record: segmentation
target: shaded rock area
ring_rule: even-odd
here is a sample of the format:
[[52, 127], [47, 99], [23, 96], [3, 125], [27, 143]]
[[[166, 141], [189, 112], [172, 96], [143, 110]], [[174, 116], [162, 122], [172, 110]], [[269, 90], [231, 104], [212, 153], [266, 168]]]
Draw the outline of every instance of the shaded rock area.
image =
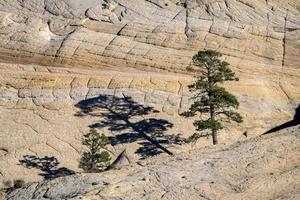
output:
[[299, 180], [300, 176], [299, 166], [300, 162], [300, 128], [295, 128], [272, 134], [250, 139], [243, 142], [239, 142], [232, 145], [215, 148], [202, 148], [178, 155], [173, 158], [157, 158], [146, 161], [140, 166], [129, 166], [120, 170], [114, 170], [98, 174], [83, 174], [64, 177], [41, 183], [33, 183], [24, 188], [15, 190], [6, 196], [6, 200], [29, 199], [132, 199], [198, 199], [298, 199], [300, 194], [300, 184]]

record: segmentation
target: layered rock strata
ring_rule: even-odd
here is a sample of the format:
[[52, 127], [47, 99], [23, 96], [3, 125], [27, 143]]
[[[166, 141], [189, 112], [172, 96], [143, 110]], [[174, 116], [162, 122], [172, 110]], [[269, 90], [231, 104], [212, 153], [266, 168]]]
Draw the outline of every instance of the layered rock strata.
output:
[[[177, 115], [187, 108], [191, 102], [187, 86], [194, 78], [185, 71], [196, 51], [203, 49], [213, 49], [224, 53], [223, 59], [229, 62], [241, 81], [223, 85], [241, 101], [240, 110], [246, 121], [240, 126], [231, 123], [220, 135], [220, 143], [229, 143], [247, 138], [242, 134], [247, 130], [248, 137], [254, 137], [279, 124], [291, 120], [300, 101], [300, 63], [298, 58], [300, 54], [300, 1], [296, 0], [281, 1], [277, 0], [205, 0], [201, 1], [191, 0], [84, 0], [0, 0], [0, 101], [0, 181], [21, 178], [27, 180], [41, 180], [40, 169], [27, 169], [19, 164], [25, 155], [33, 155], [37, 157], [54, 156], [62, 166], [78, 172], [78, 160], [82, 152], [81, 137], [91, 126], [99, 124], [103, 119], [98, 111], [83, 117], [77, 115], [80, 110], [77, 104], [102, 96], [121, 98], [130, 97], [134, 101], [144, 107], [149, 106], [158, 111], [129, 119], [136, 123], [152, 119], [162, 120], [164, 126], [163, 134], [170, 136], [175, 135], [185, 138], [195, 132], [191, 121]], [[146, 140], [139, 138], [134, 141], [115, 145], [111, 150], [116, 154], [125, 148], [134, 162], [144, 156], [139, 149], [145, 150]], [[166, 147], [176, 153], [192, 148], [192, 146], [167, 143]], [[210, 138], [203, 137], [196, 145], [202, 146], [211, 144]], [[106, 126], [106, 134], [115, 137], [127, 132], [109, 131]], [[165, 143], [166, 137], [159, 135], [159, 140]]]

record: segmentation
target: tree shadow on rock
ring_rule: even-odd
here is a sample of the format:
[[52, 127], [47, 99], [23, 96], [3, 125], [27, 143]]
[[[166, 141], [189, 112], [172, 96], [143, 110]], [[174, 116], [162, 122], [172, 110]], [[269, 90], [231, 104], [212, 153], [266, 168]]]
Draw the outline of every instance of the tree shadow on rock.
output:
[[282, 124], [278, 126], [271, 129], [263, 134], [264, 135], [276, 132], [280, 130], [295, 126], [299, 125], [300, 123], [300, 105], [296, 108], [294, 118], [292, 120]]
[[26, 155], [22, 157], [24, 158], [18, 161], [21, 163], [19, 164], [29, 169], [34, 168], [38, 169], [42, 171], [43, 172], [38, 175], [43, 176], [45, 180], [50, 180], [59, 177], [71, 175], [75, 174], [75, 172], [71, 170], [64, 167], [58, 167], [59, 164], [58, 159], [52, 156], [51, 157], [47, 156], [43, 157], [39, 157], [31, 155]]
[[[101, 96], [81, 101], [76, 106], [81, 109], [75, 116], [95, 116], [101, 118], [100, 122], [90, 125], [91, 128], [107, 128], [112, 131], [121, 133], [109, 139], [112, 145], [131, 143], [138, 141], [141, 147], [135, 152], [144, 158], [162, 153], [166, 153], [170, 155], [174, 154], [162, 145], [164, 144], [180, 144], [180, 136], [167, 136], [163, 133], [174, 126], [168, 121], [163, 119], [147, 118], [144, 117], [152, 113], [159, 113], [151, 107], [142, 105], [136, 102], [130, 97], [124, 97], [122, 98], [109, 95], [105, 96]], [[171, 139], [171, 137], [176, 137], [177, 141]], [[147, 147], [151, 146], [151, 148]]]

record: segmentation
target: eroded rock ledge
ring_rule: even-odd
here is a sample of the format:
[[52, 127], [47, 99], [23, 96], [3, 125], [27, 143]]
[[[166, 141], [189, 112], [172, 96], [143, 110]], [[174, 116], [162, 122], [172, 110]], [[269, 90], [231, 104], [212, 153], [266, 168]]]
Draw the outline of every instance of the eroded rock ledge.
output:
[[52, 65], [103, 67], [104, 64], [123, 67], [127, 66], [150, 70], [161, 69], [172, 71], [182, 71], [190, 61], [190, 57], [200, 49], [215, 49], [223, 53], [238, 66], [264, 65], [283, 66], [290, 68], [299, 68], [300, 63], [297, 57], [300, 53], [298, 48], [300, 31], [299, 9], [300, 3], [296, 0], [280, 1], [274, 0], [270, 1], [260, 0], [253, 1], [245, 0], [225, 0], [203, 1], [189, 0], [185, 1], [171, 0], [148, 1], [144, 0], [103, 0], [99, 1], [93, 0], [86, 1], [80, 0], [28, 1], [12, 0], [8, 1], [2, 0], [0, 6], [1, 25], [0, 48], [1, 59]]
[[130, 166], [117, 171], [111, 171], [99, 174], [84, 174], [65, 177], [41, 183], [34, 183], [24, 188], [15, 190], [6, 196], [6, 200], [29, 199], [115, 199], [175, 199], [231, 199], [235, 198], [240, 199], [296, 199], [300, 196], [299, 189], [299, 163], [300, 158], [299, 151], [300, 142], [299, 133], [300, 129], [296, 129], [252, 139], [226, 147], [197, 149], [189, 153], [181, 154], [173, 158], [158, 158], [139, 163], [146, 166]]

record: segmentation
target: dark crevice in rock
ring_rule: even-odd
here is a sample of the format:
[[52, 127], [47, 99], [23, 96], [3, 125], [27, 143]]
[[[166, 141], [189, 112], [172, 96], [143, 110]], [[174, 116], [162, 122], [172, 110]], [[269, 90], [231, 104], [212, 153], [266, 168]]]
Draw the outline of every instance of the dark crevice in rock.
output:
[[185, 34], [188, 39], [190, 38], [190, 33], [189, 35], [190, 30], [189, 23], [188, 24], [189, 13], [189, 9], [187, 5], [187, 1], [187, 0], [186, 1], [184, 4], [183, 2], [183, 7], [184, 7], [186, 11], [185, 24]]
[[[236, 1], [248, 7], [249, 8], [254, 9], [255, 11], [255, 6], [251, 5], [250, 3], [244, 2], [240, 0], [238, 0]], [[266, 0], [266, 1], [267, 1], [268, 0]], [[225, 2], [226, 2], [226, 1], [225, 0]]]
[[125, 26], [126, 28], [128, 24], [125, 24], [117, 33], [116, 35], [119, 36], [121, 35], [121, 33], [125, 28]]
[[282, 65], [282, 71], [285, 64], [286, 45], [286, 41], [287, 29], [287, 24], [288, 12], [287, 10], [286, 15], [284, 19], [284, 30], [283, 45], [283, 50]]
[[[282, 43], [283, 53], [282, 58], [282, 62], [281, 66], [282, 64], [282, 73], [284, 73], [285, 60], [286, 52], [286, 46], [287, 30], [288, 32], [287, 25], [288, 11], [288, 9], [284, 18], [283, 32], [284, 34]], [[287, 99], [291, 101], [291, 99], [289, 95], [284, 88], [281, 81], [281, 76], [283, 75], [279, 75], [279, 86], [282, 91], [287, 98]], [[267, 0], [266, 1], [267, 3]]]
[[6, 155], [8, 153], [8, 149], [4, 148], [1, 148], [0, 146], [0, 155], [1, 157], [1, 152], [5, 152], [2, 154]]
[[229, 11], [229, 5], [227, 0], [224, 1], [227, 11], [228, 9]]
[[165, 8], [157, 2], [152, 0], [146, 0], [146, 2], [148, 2], [157, 7], [161, 9]]
[[289, 100], [291, 100], [291, 98], [284, 88], [283, 87], [281, 83], [282, 82], [279, 82], [279, 86], [282, 91]]
[[72, 34], [76, 31], [76, 29], [74, 30], [67, 35], [62, 41], [57, 51], [56, 50], [55, 58], [58, 58], [62, 49], [63, 49], [65, 42], [68, 41], [68, 40]]
[[124, 8], [125, 8], [125, 12], [126, 14], [129, 10], [130, 11], [134, 13], [139, 16], [144, 17], [142, 18], [148, 19], [146, 20], [153, 22], [151, 21], [153, 20], [148, 17], [144, 15], [139, 12], [135, 11], [137, 10], [132, 9], [121, 3], [117, 1], [115, 1], [118, 5]]
[[119, 37], [118, 33], [107, 45], [104, 50], [103, 49], [102, 55], [105, 55], [105, 53], [113, 43], [116, 39], [118, 37]]

